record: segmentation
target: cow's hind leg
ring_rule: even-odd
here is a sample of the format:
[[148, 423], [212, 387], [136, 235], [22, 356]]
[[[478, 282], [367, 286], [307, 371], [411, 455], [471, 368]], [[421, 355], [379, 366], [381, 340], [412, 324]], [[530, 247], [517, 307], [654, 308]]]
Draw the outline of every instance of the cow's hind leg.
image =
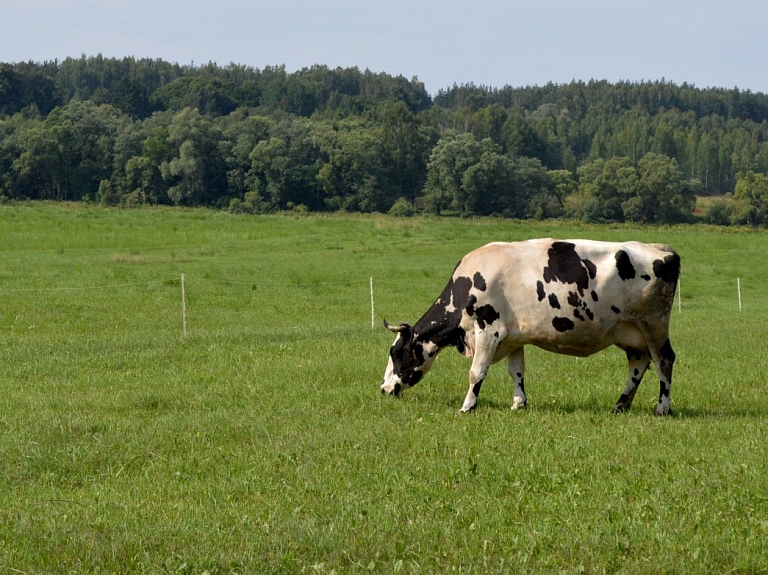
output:
[[516, 410], [527, 407], [527, 398], [525, 393], [524, 378], [525, 373], [524, 356], [524, 348], [522, 347], [510, 353], [507, 359], [508, 363], [508, 371], [514, 382], [515, 388], [513, 402], [511, 409]]
[[641, 381], [646, 370], [649, 365], [651, 358], [648, 352], [630, 348], [625, 349], [628, 362], [628, 378], [626, 386], [619, 399], [613, 409], [613, 413], [621, 413], [629, 410]]
[[651, 356], [654, 362], [656, 370], [660, 383], [659, 401], [656, 410], [656, 415], [661, 416], [669, 414], [670, 410], [670, 402], [672, 379], [672, 372], [676, 356], [668, 338], [665, 342], [658, 350], [651, 348]]

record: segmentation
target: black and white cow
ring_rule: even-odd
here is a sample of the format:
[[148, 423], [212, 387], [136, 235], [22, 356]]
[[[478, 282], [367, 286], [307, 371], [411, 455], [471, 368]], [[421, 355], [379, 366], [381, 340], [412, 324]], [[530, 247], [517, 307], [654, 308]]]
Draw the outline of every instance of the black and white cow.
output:
[[616, 412], [628, 411], [647, 367], [653, 361], [661, 383], [656, 415], [669, 413], [672, 372], [675, 356], [669, 340], [669, 323], [680, 266], [680, 257], [669, 246], [636, 242], [617, 243], [581, 240], [536, 239], [512, 243], [491, 243], [468, 254], [460, 261], [447, 285], [435, 303], [413, 327], [405, 323], [393, 327], [384, 320], [385, 327], [397, 334], [390, 355], [381, 390], [393, 395], [415, 385], [429, 370], [441, 350], [452, 345], [462, 354], [473, 358], [469, 376], [469, 389], [460, 411], [467, 412], [475, 408], [480, 389], [490, 365], [506, 357], [515, 388], [512, 410], [527, 406], [524, 384], [524, 346], [530, 344], [561, 355], [588, 356], [614, 344], [626, 352], [629, 373], [625, 389], [614, 408]]

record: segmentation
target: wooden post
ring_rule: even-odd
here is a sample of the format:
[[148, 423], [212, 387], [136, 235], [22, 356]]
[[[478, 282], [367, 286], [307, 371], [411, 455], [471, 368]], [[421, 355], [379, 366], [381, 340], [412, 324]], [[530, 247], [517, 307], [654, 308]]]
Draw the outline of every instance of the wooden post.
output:
[[183, 335], [186, 339], [187, 335], [187, 325], [186, 308], [185, 285], [185, 274], [181, 274], [181, 283], [182, 305], [183, 331]]
[[737, 278], [737, 286], [738, 298], [739, 310], [741, 313], [742, 309], [742, 302], [740, 284], [740, 278]]
[[370, 284], [371, 306], [371, 315], [372, 329], [375, 329], [375, 319], [374, 304], [373, 283], [373, 279], [374, 278], [370, 277]]

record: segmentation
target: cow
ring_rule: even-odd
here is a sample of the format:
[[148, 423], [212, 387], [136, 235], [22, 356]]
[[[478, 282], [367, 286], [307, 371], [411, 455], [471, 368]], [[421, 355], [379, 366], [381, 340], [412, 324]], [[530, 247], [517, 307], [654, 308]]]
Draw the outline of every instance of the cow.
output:
[[384, 318], [384, 327], [397, 334], [391, 349], [381, 391], [393, 395], [417, 384], [430, 369], [441, 349], [452, 347], [473, 360], [469, 373], [469, 388], [460, 412], [470, 412], [476, 407], [480, 390], [490, 365], [507, 358], [508, 371], [514, 383], [513, 411], [526, 407], [524, 349], [529, 344], [559, 354], [586, 357], [613, 345], [625, 351], [628, 363], [628, 377], [624, 391], [613, 408], [614, 413], [629, 410], [646, 369], [652, 360], [661, 385], [656, 413], [661, 416], [669, 414], [672, 370], [676, 357], [669, 340], [669, 324], [680, 268], [680, 257], [670, 246], [632, 241], [620, 243], [585, 240], [532, 239], [513, 243], [495, 242], [476, 249], [462, 258], [440, 296], [427, 312], [412, 326], [405, 322], [393, 327]]

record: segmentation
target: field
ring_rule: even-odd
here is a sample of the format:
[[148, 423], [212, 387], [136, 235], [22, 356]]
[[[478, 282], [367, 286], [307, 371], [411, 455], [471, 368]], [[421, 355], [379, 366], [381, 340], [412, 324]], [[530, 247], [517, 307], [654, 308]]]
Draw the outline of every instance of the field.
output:
[[[233, 216], [219, 212], [163, 209], [123, 210], [41, 204], [0, 207], [0, 573], [154, 574], [301, 573], [768, 573], [768, 233], [694, 226], [666, 228], [439, 219], [395, 219], [383, 216]], [[378, 393], [392, 337], [380, 320], [415, 322], [440, 293], [460, 256], [487, 241], [541, 236], [655, 240], [672, 244], [682, 257], [680, 309], [675, 301], [671, 338], [677, 357], [670, 418], [653, 417], [659, 386], [650, 370], [629, 414], [609, 414], [624, 385], [626, 360], [616, 348], [583, 360], [527, 350], [528, 410], [511, 413], [512, 387], [504, 365], [493, 366], [474, 414], [460, 415], [470, 361], [449, 349], [422, 383], [396, 399]], [[184, 273], [188, 334], [183, 336], [181, 284]], [[371, 326], [370, 277], [374, 287], [376, 326]]]

